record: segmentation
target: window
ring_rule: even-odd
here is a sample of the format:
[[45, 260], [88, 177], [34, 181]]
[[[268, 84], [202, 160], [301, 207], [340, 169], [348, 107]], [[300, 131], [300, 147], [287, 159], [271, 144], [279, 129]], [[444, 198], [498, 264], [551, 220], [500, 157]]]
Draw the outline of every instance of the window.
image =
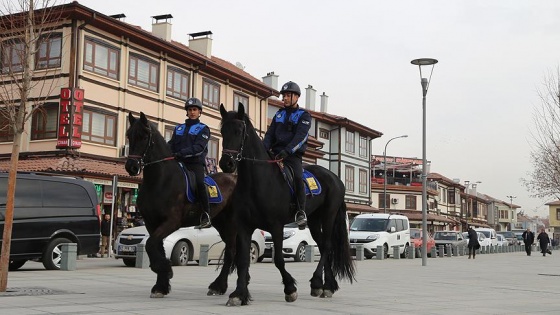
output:
[[23, 71], [24, 54], [25, 54], [24, 48], [24, 44], [21, 40], [17, 39], [8, 39], [1, 43], [2, 72], [3, 73], [12, 73], [19, 72]]
[[448, 204], [455, 204], [455, 189], [449, 189], [447, 190]]
[[405, 209], [411, 209], [415, 210], [417, 206], [417, 197], [414, 195], [406, 195], [405, 198]]
[[557, 208], [556, 211], [556, 220], [560, 220], [560, 208]]
[[8, 113], [4, 113], [5, 108], [0, 115], [0, 142], [12, 142], [14, 138], [14, 133], [12, 124], [9, 119], [5, 116]]
[[147, 58], [142, 57], [138, 55], [131, 54], [130, 56], [128, 80], [130, 84], [156, 92], [158, 91], [159, 65], [155, 62]]
[[346, 152], [350, 153], [354, 153], [355, 151], [355, 145], [354, 132], [348, 131], [346, 131], [346, 142], [345, 146]]
[[119, 73], [119, 58], [120, 53], [119, 49], [109, 45], [103, 42], [86, 37], [85, 41], [84, 62], [84, 70], [90, 71], [113, 79], [118, 79]]
[[330, 134], [328, 130], [323, 128], [319, 128], [319, 137], [325, 139], [329, 140], [329, 134]]
[[249, 113], [248, 109], [249, 101], [248, 97], [245, 96], [237, 93], [234, 93], [233, 98], [233, 106], [234, 110], [238, 110], [238, 104], [241, 103], [244, 105], [245, 111], [246, 114], [250, 114]]
[[173, 126], [166, 126], [164, 132], [164, 138], [167, 143], [170, 139], [171, 140], [175, 127]]
[[354, 190], [354, 167], [350, 166], [346, 165], [348, 166], [345, 166], [345, 183], [346, 191], [353, 192]]
[[169, 67], [167, 71], [167, 83], [166, 92], [168, 96], [174, 97], [179, 99], [186, 100], [189, 98], [189, 74], [186, 73], [176, 68]]
[[359, 193], [362, 194], [367, 194], [368, 182], [368, 171], [364, 169], [360, 169], [359, 172]]
[[362, 157], [368, 157], [368, 145], [367, 147], [368, 142], [366, 137], [364, 137], [360, 136], [359, 141], [359, 156]]
[[112, 114], [105, 114], [84, 109], [83, 115], [82, 138], [83, 141], [87, 141], [114, 146], [116, 143], [116, 129], [117, 116]]
[[208, 174], [212, 174], [217, 172], [218, 151], [219, 141], [218, 139], [212, 138], [211, 138], [208, 143], [208, 153], [206, 159], [206, 170]]
[[50, 34], [41, 38], [38, 44], [38, 49], [36, 55], [36, 69], [42, 69], [57, 68], [61, 66], [62, 49], [62, 36], [59, 32], [54, 34]]
[[57, 137], [58, 117], [58, 103], [47, 103], [40, 107], [33, 113], [31, 131], [31, 140], [48, 139], [53, 139]]
[[[390, 194], [386, 194], [380, 193], [378, 195], [378, 208], [383, 209], [388, 208], [390, 204]], [[384, 196], [385, 194], [385, 205], [383, 202]]]
[[202, 102], [203, 104], [216, 109], [219, 107], [220, 97], [220, 85], [211, 81], [207, 79], [203, 79], [203, 91]]

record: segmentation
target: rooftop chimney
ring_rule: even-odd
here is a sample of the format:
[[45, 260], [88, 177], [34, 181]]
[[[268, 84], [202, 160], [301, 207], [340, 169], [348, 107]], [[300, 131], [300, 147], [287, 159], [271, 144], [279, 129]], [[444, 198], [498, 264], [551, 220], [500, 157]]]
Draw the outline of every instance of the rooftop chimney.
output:
[[324, 91], [322, 95], [320, 95], [321, 102], [320, 100], [320, 112], [325, 113], [327, 113], [328, 97], [325, 93]]
[[263, 83], [267, 85], [269, 87], [275, 90], [278, 90], [278, 77], [280, 76], [276, 75], [273, 71], [268, 73], [267, 74], [267, 75], [263, 77], [262, 76]]
[[211, 57], [212, 47], [212, 37], [211, 39], [212, 31], [205, 31], [203, 32], [193, 33], [187, 34], [192, 38], [189, 41], [189, 48], [199, 53], [204, 55], [209, 58]]
[[311, 86], [313, 85], [308, 85], [308, 86], [306, 89], [306, 98], [305, 107], [310, 110], [315, 110], [316, 90]]
[[171, 14], [165, 14], [167, 15], [162, 15], [152, 16], [153, 21], [152, 26], [152, 33], [153, 35], [158, 37], [167, 41], [171, 41], [171, 31], [172, 25], [169, 21], [169, 19], [173, 18]]

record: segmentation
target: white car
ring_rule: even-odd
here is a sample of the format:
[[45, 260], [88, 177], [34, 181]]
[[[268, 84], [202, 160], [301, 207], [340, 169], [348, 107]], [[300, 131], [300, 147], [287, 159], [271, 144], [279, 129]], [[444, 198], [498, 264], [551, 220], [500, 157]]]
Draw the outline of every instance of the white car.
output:
[[[200, 256], [200, 245], [205, 244], [210, 246], [208, 257], [209, 260], [219, 260], [225, 246], [217, 230], [213, 227], [205, 228], [201, 229], [197, 227], [186, 227], [177, 230], [164, 239], [163, 244], [167, 259], [170, 259], [173, 266], [183, 266], [187, 265], [189, 261], [198, 261]], [[135, 266], [136, 260], [136, 245], [141, 243], [145, 245], [149, 235], [144, 225], [123, 230], [118, 236], [115, 242], [115, 258], [122, 258], [125, 265], [130, 267]], [[250, 254], [252, 263], [259, 261], [260, 257], [264, 255], [265, 242], [264, 237], [264, 232], [257, 228], [252, 235]]]
[[[490, 246], [492, 245], [491, 239], [486, 237], [484, 233], [480, 232], [477, 232], [478, 240], [481, 247]], [[466, 240], [467, 240], [467, 245], [469, 240], [468, 236], [468, 232], [463, 232], [463, 235]]]
[[[314, 253], [318, 255], [318, 250], [316, 242], [314, 241], [308, 228], [300, 231], [296, 223], [291, 223], [284, 226], [283, 239], [283, 246], [282, 250], [285, 258], [294, 258], [294, 261], [299, 262], [305, 261], [305, 245], [312, 245], [316, 247]], [[273, 244], [271, 234], [265, 231], [265, 249], [264, 256], [261, 257], [259, 261], [266, 257], [271, 259]]]
[[500, 246], [507, 246], [509, 245], [509, 241], [505, 238], [505, 236], [501, 234], [498, 234], [496, 235], [497, 239], [497, 245]]
[[406, 252], [411, 243], [409, 219], [405, 216], [401, 215], [378, 213], [372, 213], [370, 214], [362, 214], [355, 217], [350, 227], [349, 237], [351, 248], [355, 249], [358, 245], [362, 245], [364, 250], [364, 256], [369, 259], [377, 255], [377, 246], [382, 246], [386, 258], [393, 255], [393, 246], [398, 246], [400, 257], [404, 258]]

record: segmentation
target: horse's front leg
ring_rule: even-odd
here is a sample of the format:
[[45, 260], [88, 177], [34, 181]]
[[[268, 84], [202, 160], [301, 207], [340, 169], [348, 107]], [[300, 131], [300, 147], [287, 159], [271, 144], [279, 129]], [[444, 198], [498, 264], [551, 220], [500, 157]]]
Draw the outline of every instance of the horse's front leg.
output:
[[169, 280], [173, 277], [173, 273], [170, 261], [166, 259], [163, 245], [163, 241], [161, 238], [153, 237], [149, 237], [146, 243], [146, 251], [150, 260], [150, 267], [153, 272], [157, 274], [156, 284], [152, 288], [150, 298], [161, 298], [170, 293], [171, 289], [170, 282]]
[[251, 239], [251, 235], [245, 232], [240, 232], [237, 236], [237, 249], [235, 254], [235, 258], [238, 276], [236, 290], [230, 294], [228, 302], [225, 304], [228, 306], [233, 306], [248, 305], [251, 298], [250, 294], [248, 290], [250, 257], [249, 254]]
[[296, 281], [291, 275], [285, 268], [285, 263], [283, 255], [283, 226], [281, 226], [271, 233], [273, 241], [274, 251], [274, 262], [281, 275], [284, 286], [285, 300], [288, 302], [292, 302], [296, 301], [298, 296], [297, 292]]

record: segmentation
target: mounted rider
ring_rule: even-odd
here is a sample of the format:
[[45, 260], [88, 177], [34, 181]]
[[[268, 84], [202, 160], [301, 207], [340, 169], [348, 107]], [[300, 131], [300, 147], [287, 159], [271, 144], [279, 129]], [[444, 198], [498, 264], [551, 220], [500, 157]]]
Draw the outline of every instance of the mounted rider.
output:
[[185, 104], [185, 109], [187, 113], [187, 118], [184, 123], [176, 126], [172, 136], [168, 143], [176, 159], [182, 162], [188, 170], [192, 171], [195, 175], [197, 195], [197, 199], [201, 204], [203, 211], [200, 221], [200, 227], [203, 228], [211, 226], [209, 207], [209, 201], [208, 192], [204, 182], [206, 159], [208, 151], [208, 144], [210, 137], [210, 131], [209, 127], [199, 121], [202, 113], [202, 102], [197, 98], [189, 98]]
[[302, 177], [302, 158], [305, 152], [307, 146], [308, 132], [311, 126], [311, 114], [304, 109], [299, 107], [298, 102], [301, 92], [300, 88], [295, 82], [289, 81], [283, 85], [280, 92], [285, 107], [277, 111], [265, 135], [263, 142], [266, 149], [272, 152], [276, 160], [281, 160], [293, 169], [297, 211], [295, 217], [295, 221], [300, 229], [305, 229], [307, 222], [307, 218], [305, 212], [305, 204], [306, 200], [305, 189]]

